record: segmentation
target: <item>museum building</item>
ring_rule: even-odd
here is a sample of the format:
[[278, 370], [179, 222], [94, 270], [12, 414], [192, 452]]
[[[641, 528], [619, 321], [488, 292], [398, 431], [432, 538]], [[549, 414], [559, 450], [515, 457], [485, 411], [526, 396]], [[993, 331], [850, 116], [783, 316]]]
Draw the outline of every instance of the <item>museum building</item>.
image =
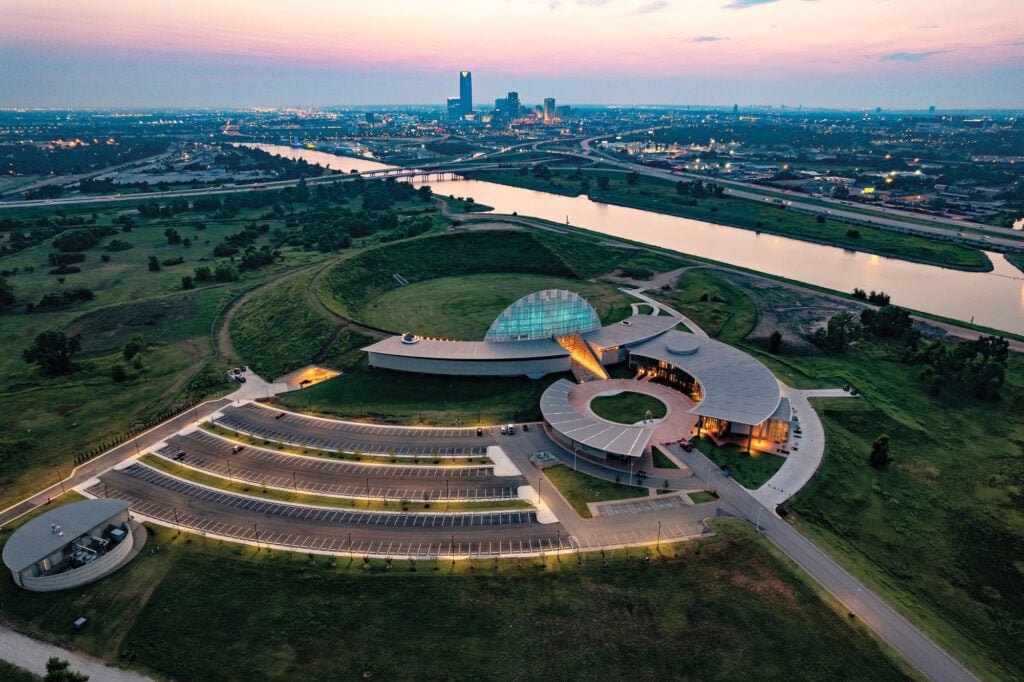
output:
[[[455, 341], [420, 337], [410, 333], [390, 337], [364, 348], [371, 367], [408, 372], [457, 376], [525, 376], [537, 379], [549, 374], [572, 372], [578, 382], [607, 379], [606, 366], [625, 362], [641, 376], [666, 384], [690, 396], [697, 404], [689, 411], [698, 417], [698, 431], [722, 440], [768, 443], [784, 442], [789, 436], [791, 409], [771, 371], [752, 356], [719, 341], [677, 330], [678, 318], [666, 315], [636, 315], [603, 327], [596, 312], [585, 299], [566, 290], [544, 290], [522, 297], [497, 316], [482, 341]], [[573, 382], [561, 379], [544, 391], [540, 407], [549, 433], [567, 449], [592, 457], [627, 459], [641, 457], [650, 445], [651, 427], [614, 424], [574, 409], [567, 398]]]

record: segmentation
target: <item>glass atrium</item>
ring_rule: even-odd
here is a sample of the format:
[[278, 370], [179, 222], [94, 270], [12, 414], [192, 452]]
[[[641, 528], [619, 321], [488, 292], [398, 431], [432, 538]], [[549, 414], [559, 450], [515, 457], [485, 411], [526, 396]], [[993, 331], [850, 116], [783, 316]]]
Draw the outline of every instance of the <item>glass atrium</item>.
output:
[[600, 327], [600, 321], [593, 307], [577, 294], [564, 290], [544, 290], [522, 297], [503, 311], [492, 324], [485, 337], [485, 341], [505, 341], [542, 339], [565, 336], [590, 331]]

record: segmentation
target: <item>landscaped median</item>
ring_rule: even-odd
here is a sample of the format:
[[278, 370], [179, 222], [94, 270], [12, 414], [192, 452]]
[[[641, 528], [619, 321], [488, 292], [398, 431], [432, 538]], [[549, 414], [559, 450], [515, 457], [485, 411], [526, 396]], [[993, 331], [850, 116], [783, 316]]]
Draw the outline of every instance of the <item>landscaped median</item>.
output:
[[227, 492], [281, 502], [323, 507], [331, 507], [375, 511], [432, 512], [477, 512], [528, 509], [532, 506], [526, 500], [494, 500], [449, 502], [442, 500], [415, 500], [409, 499], [387, 500], [379, 498], [356, 498], [303, 493], [264, 485], [258, 481], [235, 481], [199, 471], [188, 466], [173, 462], [157, 455], [146, 453], [139, 458], [141, 463], [162, 472], [197, 484]]
[[753, 450], [748, 454], [744, 448], [733, 444], [717, 445], [708, 437], [704, 436], [693, 441], [697, 448], [716, 465], [723, 469], [728, 468], [730, 475], [745, 488], [752, 489], [758, 488], [768, 481], [781, 467], [785, 460], [780, 456]]
[[361, 462], [369, 464], [392, 464], [441, 466], [490, 465], [494, 462], [486, 456], [449, 456], [431, 455], [412, 457], [406, 456], [370, 455], [359, 452], [330, 451], [269, 440], [232, 430], [210, 422], [205, 422], [199, 427], [208, 432], [231, 441], [288, 454]]
[[593, 518], [587, 503], [646, 497], [650, 494], [647, 488], [622, 484], [593, 477], [575, 471], [563, 465], [545, 469], [544, 474], [581, 517]]

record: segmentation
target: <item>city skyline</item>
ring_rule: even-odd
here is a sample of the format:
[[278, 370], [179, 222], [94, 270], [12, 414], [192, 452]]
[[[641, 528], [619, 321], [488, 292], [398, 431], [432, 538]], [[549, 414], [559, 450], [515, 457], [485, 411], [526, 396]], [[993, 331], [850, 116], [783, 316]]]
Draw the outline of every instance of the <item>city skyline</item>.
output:
[[150, 5], [104, 0], [83, 4], [37, 3], [24, 0], [0, 0], [0, 66], [6, 75], [4, 107], [315, 106], [382, 104], [442, 104], [453, 92], [451, 75], [467, 69], [476, 73], [474, 100], [488, 103], [514, 89], [529, 103], [551, 97], [572, 104], [764, 105], [839, 108], [1019, 108], [1024, 106], [1024, 86], [1018, 77], [1024, 62], [1024, 8], [1012, 0], [978, 0], [970, 4], [901, 0], [855, 3], [838, 0], [720, 0], [696, 3], [679, 0], [507, 0], [482, 4], [456, 0], [442, 4], [395, 0], [383, 21], [376, 7], [309, 0], [282, 12], [275, 3], [227, 1], [210, 6], [194, 0]]

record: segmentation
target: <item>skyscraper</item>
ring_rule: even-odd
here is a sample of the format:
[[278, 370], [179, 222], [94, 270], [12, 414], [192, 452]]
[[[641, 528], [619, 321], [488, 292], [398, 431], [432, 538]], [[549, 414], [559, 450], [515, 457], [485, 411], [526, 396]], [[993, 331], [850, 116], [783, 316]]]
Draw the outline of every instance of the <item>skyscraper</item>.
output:
[[520, 104], [518, 92], [510, 91], [507, 95], [506, 102], [507, 110], [506, 115], [510, 120], [518, 118], [520, 114]]
[[460, 108], [462, 117], [473, 114], [472, 88], [472, 77], [470, 71], [461, 71], [459, 83], [460, 85]]
[[543, 115], [544, 121], [549, 121], [556, 118], [555, 105], [555, 98], [545, 98], [544, 101]]

